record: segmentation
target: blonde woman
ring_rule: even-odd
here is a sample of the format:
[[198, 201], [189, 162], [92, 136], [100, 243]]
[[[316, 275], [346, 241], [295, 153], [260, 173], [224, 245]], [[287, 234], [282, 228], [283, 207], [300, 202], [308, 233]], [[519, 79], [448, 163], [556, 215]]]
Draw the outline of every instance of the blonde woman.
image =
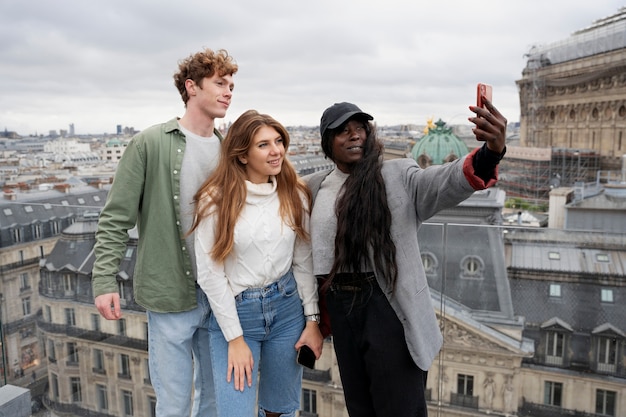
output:
[[195, 245], [199, 285], [206, 293], [213, 312], [209, 327], [218, 413], [230, 417], [253, 415], [258, 400], [258, 416], [295, 416], [300, 407], [302, 367], [296, 363], [297, 350], [307, 344], [319, 359], [323, 341], [319, 328], [319, 312], [316, 280], [312, 271], [311, 246], [308, 231], [310, 193], [285, 157], [290, 137], [284, 127], [272, 117], [250, 110], [240, 116], [231, 126], [223, 142], [219, 165], [196, 194]]

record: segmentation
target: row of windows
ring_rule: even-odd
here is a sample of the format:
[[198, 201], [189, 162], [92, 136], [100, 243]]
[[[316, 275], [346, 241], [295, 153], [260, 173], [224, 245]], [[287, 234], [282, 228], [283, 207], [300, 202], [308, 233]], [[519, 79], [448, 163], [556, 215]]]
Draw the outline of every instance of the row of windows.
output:
[[[460, 278], [473, 279], [484, 279], [485, 267], [484, 261], [480, 257], [472, 255], [467, 255], [461, 259], [460, 264], [461, 271]], [[422, 261], [426, 274], [431, 275], [436, 274], [439, 266], [439, 263], [435, 255], [429, 252], [423, 252], [421, 256]]]
[[[117, 356], [117, 376], [119, 379], [132, 380], [131, 363], [131, 358], [128, 354], [120, 353]], [[97, 374], [106, 376], [105, 356], [113, 357], [112, 355], [106, 354], [103, 350], [94, 348], [92, 351], [92, 371]], [[80, 358], [78, 345], [74, 342], [67, 342], [65, 345], [65, 354], [66, 365], [77, 367], [80, 363]], [[58, 361], [55, 342], [53, 339], [48, 339], [47, 350], [48, 358], [51, 363], [55, 363]], [[150, 385], [149, 368], [148, 359], [144, 359], [144, 382]], [[139, 363], [138, 359], [133, 361]]]
[[[64, 308], [64, 324], [68, 326], [76, 326], [76, 314], [75, 309], [70, 307], [71, 308]], [[101, 315], [94, 313], [90, 314], [91, 322], [91, 330], [95, 332], [101, 332]], [[116, 319], [117, 329], [117, 335], [122, 336], [127, 336], [127, 322], [125, 318]], [[46, 321], [53, 322], [51, 306], [47, 305], [44, 308]], [[147, 322], [144, 322], [144, 339], [148, 340], [148, 333]]]
[[[608, 416], [616, 416], [616, 392], [600, 389], [596, 389], [595, 413]], [[562, 407], [563, 403], [563, 384], [559, 382], [544, 381], [544, 404], [558, 407]], [[468, 397], [474, 397], [474, 376], [470, 375], [459, 374], [457, 377], [457, 394]]]
[[[600, 389], [596, 389], [595, 394], [595, 413], [597, 414], [609, 416], [616, 416], [616, 402], [617, 392]], [[563, 382], [544, 381], [544, 404], [557, 407], [562, 407], [563, 403]]]
[[[611, 288], [601, 288], [599, 294], [601, 302], [606, 303], [614, 303], [614, 290]], [[562, 296], [562, 288], [561, 284], [555, 283], [549, 284], [549, 292], [548, 294], [550, 298], [555, 299], [560, 299]]]
[[[22, 207], [26, 213], [32, 213], [34, 208], [30, 205], [26, 205]], [[4, 215], [9, 216], [13, 215], [13, 210], [7, 207], [3, 209]], [[51, 210], [54, 204], [48, 203], [40, 204], [47, 210]], [[86, 204], [86, 201], [82, 198], [77, 198], [77, 203], [82, 206]], [[67, 200], [62, 200], [60, 206], [68, 207], [71, 205]], [[93, 195], [92, 198], [97, 203], [101, 201], [101, 197], [97, 195]], [[60, 205], [56, 205], [54, 206], [58, 206]]]
[[[11, 236], [14, 243], [20, 243], [24, 241], [24, 227], [21, 226], [11, 228]], [[36, 240], [42, 238], [43, 232], [43, 223], [36, 223], [25, 227], [30, 227], [32, 238]], [[58, 235], [60, 232], [61, 221], [49, 221], [49, 230], [52, 235]], [[70, 222], [73, 223], [73, 218]], [[5, 209], [5, 211], [11, 209]]]
[[[119, 397], [121, 400], [121, 415], [128, 417], [136, 416], [136, 413], [133, 392], [121, 388]], [[107, 386], [102, 384], [95, 384], [95, 388], [96, 402], [99, 412], [105, 413], [111, 410], [109, 402], [109, 392]], [[83, 400], [83, 396], [80, 377], [71, 377], [69, 381], [70, 396], [69, 400], [73, 403], [81, 403]], [[58, 376], [52, 372], [51, 377], [51, 389], [50, 394], [53, 400], [67, 402], [60, 398], [59, 383]], [[155, 417], [156, 399], [153, 395], [146, 396], [147, 408], [149, 411], [149, 417]]]
[[[618, 354], [620, 343], [618, 339], [614, 337], [597, 337], [594, 342], [595, 348], [595, 358], [598, 371], [612, 373], [616, 372], [617, 368], [619, 355]], [[566, 348], [566, 335], [561, 332], [551, 331], [546, 333], [546, 343], [545, 348], [546, 362], [551, 365], [563, 365]]]
[[[608, 254], [606, 253], [596, 253], [595, 256], [595, 261], [599, 263], [610, 263], [610, 258]], [[552, 251], [548, 251], [547, 253], [548, 259], [553, 260], [560, 260], [561, 256], [560, 252]]]

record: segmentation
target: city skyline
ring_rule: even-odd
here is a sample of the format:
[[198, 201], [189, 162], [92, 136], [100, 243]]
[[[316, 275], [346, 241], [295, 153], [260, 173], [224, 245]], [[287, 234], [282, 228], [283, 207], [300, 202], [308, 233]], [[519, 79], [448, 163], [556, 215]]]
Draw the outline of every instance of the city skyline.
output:
[[270, 114], [288, 126], [316, 126], [322, 110], [335, 101], [352, 101], [374, 116], [379, 125], [424, 124], [431, 117], [452, 124], [468, 123], [478, 81], [494, 85], [494, 102], [511, 123], [519, 120], [519, 98], [515, 81], [521, 78], [530, 47], [559, 41], [596, 20], [614, 14], [623, 5], [618, 1], [606, 0], [575, 5], [561, 0], [548, 3], [536, 0], [503, 6], [494, 0], [481, 3], [480, 9], [471, 3], [452, 0], [430, 4], [405, 4], [397, 0], [364, 6], [357, 2], [297, 4], [283, 1], [270, 4], [239, 0], [221, 9], [193, 0], [152, 6], [148, 15], [142, 5], [116, 1], [82, 3], [74, 0], [62, 0], [60, 4], [38, 4], [34, 8], [30, 1], [6, 2], [0, 5], [0, 51], [3, 61], [0, 74], [0, 129], [26, 136], [76, 126], [76, 134], [113, 134], [117, 124], [143, 129], [183, 113], [183, 105], [171, 79], [178, 60], [204, 47], [227, 49], [240, 65], [233, 102], [226, 118], [217, 121], [228, 124], [249, 107]]

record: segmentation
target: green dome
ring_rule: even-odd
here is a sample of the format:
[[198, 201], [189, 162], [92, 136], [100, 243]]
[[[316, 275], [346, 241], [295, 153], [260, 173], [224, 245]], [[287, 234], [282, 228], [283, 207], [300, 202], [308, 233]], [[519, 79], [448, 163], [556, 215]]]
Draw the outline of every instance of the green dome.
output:
[[452, 129], [447, 127], [444, 121], [440, 119], [429, 129], [427, 134], [420, 139], [414, 146], [411, 151], [412, 156], [422, 168], [432, 165], [439, 165], [462, 157], [469, 153], [468, 147], [465, 143], [452, 133]]

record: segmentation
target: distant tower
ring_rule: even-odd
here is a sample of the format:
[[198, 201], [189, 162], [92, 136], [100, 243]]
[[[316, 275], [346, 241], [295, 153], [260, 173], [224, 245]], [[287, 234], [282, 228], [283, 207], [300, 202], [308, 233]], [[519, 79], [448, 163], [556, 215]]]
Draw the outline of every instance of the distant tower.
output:
[[75, 128], [73, 123], [72, 122], [69, 126], [69, 136], [71, 137], [75, 136]]
[[121, 135], [122, 133], [122, 125], [119, 125], [118, 123], [117, 128], [117, 135]]

